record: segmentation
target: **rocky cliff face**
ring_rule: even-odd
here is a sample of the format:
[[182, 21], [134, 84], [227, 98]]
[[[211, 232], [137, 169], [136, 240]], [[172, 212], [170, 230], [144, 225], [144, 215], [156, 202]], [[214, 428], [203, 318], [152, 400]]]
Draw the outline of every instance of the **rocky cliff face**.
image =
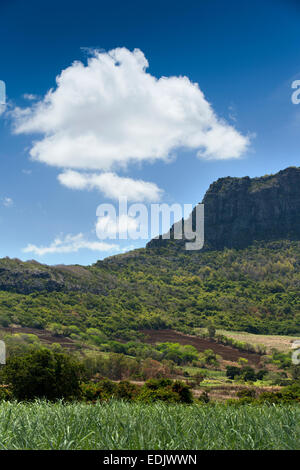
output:
[[[203, 199], [205, 211], [205, 241], [204, 248], [221, 250], [225, 247], [232, 248], [243, 248], [255, 241], [285, 239], [300, 240], [300, 168], [290, 167], [275, 174], [252, 179], [248, 177], [238, 178], [228, 177], [219, 179], [211, 184]], [[147, 246], [149, 248], [168, 244], [167, 240], [156, 239], [151, 241]], [[170, 241], [184, 248], [184, 241]]]
[[[240, 178], [222, 178], [211, 184], [203, 200], [205, 208], [205, 239], [204, 250], [221, 250], [225, 247], [232, 248], [245, 248], [254, 241], [267, 241], [284, 239], [295, 240], [300, 240], [300, 168], [288, 168], [276, 174], [252, 179], [248, 177]], [[110, 272], [112, 265], [117, 266], [121, 269], [133, 258], [146, 250], [142, 249], [121, 255], [96, 263], [95, 267], [67, 266], [46, 266], [33, 261], [23, 262], [19, 260], [6, 258], [0, 259], [0, 291], [10, 291], [25, 294], [33, 292], [51, 292], [55, 291], [70, 292], [89, 292], [97, 294], [106, 294], [120, 284], [120, 279], [115, 278]], [[165, 240], [155, 239], [148, 243], [146, 251], [153, 248], [169, 245], [175, 250], [185, 250], [185, 240]], [[152, 256], [151, 263], [155, 262]]]

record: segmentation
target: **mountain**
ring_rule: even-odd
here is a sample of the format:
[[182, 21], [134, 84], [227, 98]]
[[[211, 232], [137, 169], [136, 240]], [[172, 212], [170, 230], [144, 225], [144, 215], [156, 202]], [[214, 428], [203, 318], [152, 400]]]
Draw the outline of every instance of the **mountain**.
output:
[[148, 328], [170, 328], [190, 332], [211, 322], [222, 328], [269, 334], [300, 334], [300, 227], [299, 223], [300, 205], [300, 168], [288, 168], [278, 173], [258, 178], [222, 178], [211, 185], [204, 197], [205, 211], [205, 245], [203, 250], [184, 251], [184, 240], [171, 240], [153, 239], [145, 248], [110, 257], [91, 266], [47, 266], [33, 261], [23, 262], [19, 260], [6, 258], [0, 260], [0, 325], [16, 324], [28, 327], [48, 328], [53, 323], [75, 327], [84, 334], [90, 328], [98, 328], [110, 337], [132, 338], [140, 330]]
[[[294, 240], [300, 240], [300, 168], [290, 167], [275, 174], [252, 179], [248, 177], [238, 178], [228, 177], [219, 179], [211, 184], [202, 201], [205, 209], [205, 249], [221, 250], [225, 248], [244, 248], [259, 240], [266, 241], [285, 239]], [[168, 244], [168, 241], [159, 238], [151, 241], [146, 245], [150, 248]], [[175, 241], [180, 247], [184, 248], [184, 240], [180, 242]]]

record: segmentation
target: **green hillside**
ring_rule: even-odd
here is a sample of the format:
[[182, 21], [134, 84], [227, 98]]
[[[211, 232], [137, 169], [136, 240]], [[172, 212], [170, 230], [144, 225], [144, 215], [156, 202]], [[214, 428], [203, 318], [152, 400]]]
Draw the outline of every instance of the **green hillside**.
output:
[[0, 325], [7, 326], [11, 324], [40, 328], [55, 328], [59, 325], [65, 327], [64, 332], [83, 332], [90, 328], [97, 328], [110, 337], [134, 338], [133, 332], [143, 329], [175, 328], [188, 333], [212, 323], [218, 328], [253, 333], [286, 335], [300, 333], [300, 168], [290, 167], [275, 174], [257, 178], [222, 178], [211, 184], [203, 199], [205, 210], [205, 247], [198, 251], [185, 251], [185, 240], [165, 240], [160, 237], [150, 241], [145, 248], [108, 258], [91, 266], [47, 266], [33, 261], [23, 262], [19, 260], [6, 258], [0, 260]]
[[[256, 243], [247, 248], [236, 250], [187, 252], [179, 250], [176, 244], [171, 242], [165, 247], [147, 248], [112, 257], [88, 267], [52, 267], [6, 259], [0, 261], [0, 320], [2, 325], [16, 324], [24, 326], [43, 328], [55, 323], [67, 326], [74, 325], [81, 331], [91, 328], [98, 328], [108, 336], [130, 338], [134, 331], [147, 328], [174, 328], [191, 333], [194, 328], [203, 327], [212, 322], [219, 328], [266, 334], [300, 334], [300, 242], [283, 240], [265, 243]], [[55, 287], [54, 278], [60, 287]]]

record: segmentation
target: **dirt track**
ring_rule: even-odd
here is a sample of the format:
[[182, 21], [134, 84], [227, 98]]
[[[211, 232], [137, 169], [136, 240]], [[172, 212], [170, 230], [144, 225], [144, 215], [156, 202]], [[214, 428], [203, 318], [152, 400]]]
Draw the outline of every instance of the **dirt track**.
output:
[[171, 330], [144, 330], [140, 331], [145, 335], [145, 341], [151, 344], [154, 344], [160, 342], [172, 342], [184, 345], [193, 345], [200, 353], [207, 349], [212, 349], [215, 353], [220, 355], [225, 360], [233, 362], [237, 362], [240, 357], [246, 358], [252, 366], [259, 367], [261, 357], [257, 354], [249, 352], [244, 352], [230, 346], [222, 345], [211, 339], [201, 338], [195, 336], [187, 335]]

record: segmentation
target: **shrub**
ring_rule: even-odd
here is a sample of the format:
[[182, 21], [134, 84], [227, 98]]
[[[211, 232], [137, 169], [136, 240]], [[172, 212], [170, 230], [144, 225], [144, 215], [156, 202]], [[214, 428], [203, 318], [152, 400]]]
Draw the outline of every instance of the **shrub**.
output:
[[189, 387], [184, 382], [178, 381], [173, 381], [169, 379], [152, 379], [147, 381], [142, 387], [126, 381], [122, 381], [118, 383], [106, 379], [100, 381], [96, 384], [92, 383], [83, 383], [81, 386], [82, 397], [85, 401], [96, 402], [97, 400], [106, 401], [114, 398], [129, 401], [138, 401], [148, 403], [160, 400], [171, 403], [192, 403], [193, 401], [192, 395]]
[[4, 314], [1, 314], [0, 319], [0, 325], [3, 327], [8, 327], [10, 323], [10, 319], [8, 315]]
[[264, 403], [277, 404], [281, 403], [286, 404], [296, 402], [300, 403], [300, 385], [296, 384], [292, 384], [294, 385], [283, 387], [279, 392], [263, 392], [255, 399], [255, 390], [250, 389], [237, 392], [237, 396], [239, 397], [238, 403], [251, 403], [260, 404]]
[[258, 371], [256, 375], [256, 379], [259, 380], [263, 380], [265, 376], [268, 372], [267, 370], [262, 369]]
[[139, 392], [140, 387], [128, 381], [122, 381], [117, 384], [116, 397], [123, 400], [129, 401], [134, 400], [137, 396]]
[[30, 400], [36, 398], [45, 398], [52, 400], [62, 398], [69, 399], [78, 397], [80, 394], [80, 381], [83, 371], [82, 366], [70, 357], [64, 354], [54, 352], [44, 349], [42, 349], [25, 355], [9, 358], [2, 372], [3, 380], [10, 385], [12, 391], [13, 397], [19, 400]]
[[190, 387], [183, 382], [179, 381], [172, 382], [172, 380], [168, 379], [153, 379], [146, 382], [142, 388], [137, 400], [149, 403], [160, 400], [172, 403], [192, 403], [193, 401], [192, 395]]
[[117, 392], [117, 384], [108, 379], [104, 379], [96, 383], [85, 383], [81, 384], [82, 398], [87, 401], [96, 402], [97, 400], [104, 401], [108, 400], [116, 396]]
[[212, 350], [211, 349], [207, 349], [202, 353], [203, 355], [204, 360], [206, 365], [216, 366], [218, 365], [218, 361], [216, 353]]
[[255, 381], [256, 379], [256, 374], [254, 369], [248, 366], [244, 367], [242, 370], [241, 378], [242, 377], [244, 381]]
[[5, 400], [10, 400], [12, 397], [12, 393], [9, 387], [2, 386], [1, 388], [0, 386], [0, 401]]
[[226, 369], [226, 376], [232, 380], [237, 376], [240, 376], [241, 374], [241, 369], [235, 366], [227, 366]]
[[199, 401], [203, 403], [208, 403], [210, 402], [210, 398], [207, 392], [205, 390], [199, 397]]
[[237, 396], [240, 398], [244, 398], [246, 397], [250, 398], [254, 398], [256, 397], [256, 393], [255, 389], [251, 388], [246, 388], [248, 389], [244, 389], [237, 392]]
[[216, 333], [216, 328], [213, 326], [215, 325], [209, 324], [207, 328], [208, 337], [210, 338], [214, 338]]

